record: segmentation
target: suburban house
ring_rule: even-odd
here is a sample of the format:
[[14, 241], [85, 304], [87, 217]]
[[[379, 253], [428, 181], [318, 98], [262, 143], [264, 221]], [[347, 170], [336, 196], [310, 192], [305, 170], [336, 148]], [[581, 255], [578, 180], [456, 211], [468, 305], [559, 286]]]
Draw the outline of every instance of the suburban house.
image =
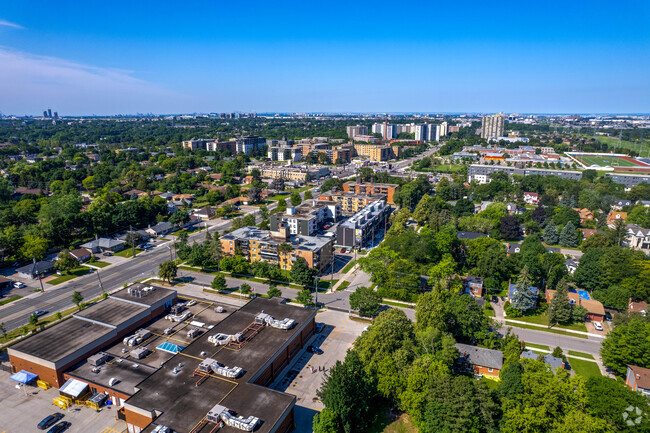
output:
[[628, 365], [627, 367], [626, 380], [626, 385], [634, 391], [639, 391], [643, 395], [650, 398], [650, 369], [646, 368]]
[[607, 226], [613, 229], [615, 226], [616, 222], [620, 220], [625, 221], [627, 217], [627, 213], [626, 212], [614, 211], [610, 211], [607, 217]]
[[578, 229], [582, 232], [582, 236], [583, 240], [586, 239], [594, 234], [595, 234], [599, 231], [596, 229], [592, 229], [580, 228], [582, 229]]
[[491, 201], [483, 201], [479, 204], [475, 204], [475, 213], [477, 213], [477, 214], [486, 210], [489, 205], [495, 203]]
[[565, 265], [569, 274], [573, 274], [577, 268], [579, 263], [574, 260], [575, 259], [569, 258], [565, 260]]
[[83, 263], [90, 259], [92, 257], [92, 253], [89, 249], [85, 248], [78, 248], [80, 249], [76, 249], [69, 252], [72, 257], [76, 259], [79, 263]]
[[631, 200], [618, 200], [613, 206], [612, 204], [612, 209], [621, 211], [623, 208], [627, 206], [631, 206], [632, 204]]
[[155, 237], [163, 236], [173, 231], [174, 227], [171, 223], [167, 222], [160, 222], [153, 226], [151, 226], [144, 230], [152, 237], [157, 238]]
[[538, 193], [530, 192], [524, 192], [523, 200], [528, 204], [537, 204], [539, 201], [539, 195]]
[[483, 278], [480, 277], [470, 276], [469, 275], [464, 278], [463, 284], [464, 288], [464, 293], [478, 298], [483, 297], [484, 288], [483, 283]]
[[116, 240], [108, 238], [99, 238], [86, 243], [81, 245], [82, 248], [88, 249], [93, 253], [108, 252], [106, 251], [115, 252], [120, 251], [125, 248], [125, 241], [120, 240]]
[[519, 253], [521, 248], [521, 244], [515, 243], [514, 244], [508, 243], [507, 245], [506, 243], [507, 251], [507, 255], [509, 256], [510, 254]]
[[12, 280], [9, 279], [2, 276], [0, 276], [0, 289], [8, 288], [11, 286]]
[[117, 237], [120, 240], [127, 242], [133, 241], [135, 243], [141, 241], [147, 240], [150, 238], [150, 234], [144, 230], [127, 230], [125, 233]]
[[632, 224], [628, 224], [626, 227], [627, 233], [626, 242], [628, 246], [633, 249], [642, 251], [647, 254], [650, 253], [650, 229], [645, 229], [637, 225]]
[[476, 239], [482, 237], [490, 237], [487, 235], [482, 233], [470, 232], [458, 231], [457, 234], [457, 238], [460, 240], [464, 239], [467, 240], [471, 240]]
[[648, 303], [643, 301], [635, 302], [634, 303], [630, 297], [630, 299], [628, 305], [628, 311], [631, 312], [637, 312], [643, 314], [644, 316], [647, 314], [648, 308]]
[[[587, 310], [587, 314], [584, 318], [590, 321], [603, 322], [606, 314], [604, 307], [601, 302], [590, 298], [587, 292], [581, 290], [579, 291], [572, 289], [568, 293], [569, 303], [573, 305], [579, 305], [583, 307]], [[546, 300], [548, 304], [550, 304], [557, 290], [546, 289]]]
[[162, 193], [158, 195], [160, 197], [166, 200], [171, 200], [173, 198], [174, 194], [170, 192], [165, 192], [167, 193]]
[[216, 208], [212, 207], [204, 207], [193, 212], [193, 215], [197, 216], [203, 219], [209, 219], [213, 217], [216, 213]]
[[[507, 301], [511, 301], [513, 297], [518, 291], [517, 285], [513, 283], [509, 284], [508, 296]], [[537, 287], [532, 286], [528, 288], [537, 296], [538, 295], [538, 291]], [[531, 306], [531, 307], [535, 307], [537, 303], [536, 299]]]
[[584, 222], [590, 220], [594, 220], [594, 216], [592, 212], [589, 209], [585, 208], [582, 209], [578, 208], [574, 208], [572, 209], [578, 212], [580, 216], [580, 220], [581, 224], [582, 224], [586, 223]]
[[17, 270], [18, 275], [22, 278], [29, 279], [36, 279], [40, 276], [44, 276], [53, 271], [55, 262], [51, 261], [44, 260], [33, 263], [27, 265], [19, 268]]
[[[553, 371], [559, 368], [565, 369], [564, 361], [560, 358], [556, 357], [551, 354], [546, 354], [542, 357], [544, 363]], [[523, 351], [521, 355], [521, 359], [525, 359], [538, 360], [539, 355], [531, 350], [526, 350], [528, 351]]]
[[459, 352], [459, 357], [456, 363], [456, 368], [461, 371], [472, 372], [476, 375], [485, 375], [493, 377], [498, 377], [503, 364], [503, 354], [501, 351], [489, 349], [458, 343], [454, 344]]
[[194, 195], [192, 194], [176, 194], [172, 196], [172, 201], [176, 202], [183, 201], [184, 201], [191, 204], [194, 200]]

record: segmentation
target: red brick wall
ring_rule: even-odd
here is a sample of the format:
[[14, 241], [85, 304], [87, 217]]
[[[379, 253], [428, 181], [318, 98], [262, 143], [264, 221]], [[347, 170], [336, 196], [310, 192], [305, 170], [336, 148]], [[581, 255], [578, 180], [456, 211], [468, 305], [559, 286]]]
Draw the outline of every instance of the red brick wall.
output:
[[479, 366], [474, 366], [474, 371], [476, 374], [487, 375], [495, 377], [499, 377], [499, 369], [492, 369], [491, 373], [487, 367]]
[[17, 372], [24, 369], [25, 370], [38, 375], [40, 380], [42, 380], [57, 388], [63, 385], [64, 382], [63, 375], [55, 370], [44, 366], [15, 356], [9, 355], [9, 359], [12, 367], [12, 372]]
[[153, 418], [144, 416], [138, 413], [128, 410], [128, 408], [125, 408], [124, 411], [126, 422], [135, 426], [139, 427], [143, 429], [150, 424], [153, 420]]

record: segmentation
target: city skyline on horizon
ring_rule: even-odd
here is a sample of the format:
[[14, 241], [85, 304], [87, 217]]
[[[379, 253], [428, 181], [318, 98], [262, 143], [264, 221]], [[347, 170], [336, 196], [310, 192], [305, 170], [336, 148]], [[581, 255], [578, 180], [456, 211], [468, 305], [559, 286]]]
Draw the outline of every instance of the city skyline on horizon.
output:
[[[493, 6], [471, 1], [462, 12], [450, 4], [437, 5], [408, 2], [397, 8], [387, 2], [362, 2], [328, 7], [292, 2], [275, 5], [258, 2], [223, 7], [207, 2], [169, 12], [172, 2], [162, 2], [158, 8], [124, 2], [80, 7], [37, 1], [28, 8], [19, 3], [7, 4], [0, 16], [0, 113], [7, 115], [37, 115], [50, 106], [62, 116], [96, 116], [178, 113], [242, 112], [275, 113], [487, 113], [502, 112], [536, 114], [650, 114], [650, 55], [650, 34], [644, 30], [644, 18], [650, 17], [650, 5], [641, 1], [626, 1], [613, 10], [603, 0], [590, 3], [589, 9], [555, 0], [542, 6], [511, 1]], [[437, 19], [418, 24], [418, 15]]]

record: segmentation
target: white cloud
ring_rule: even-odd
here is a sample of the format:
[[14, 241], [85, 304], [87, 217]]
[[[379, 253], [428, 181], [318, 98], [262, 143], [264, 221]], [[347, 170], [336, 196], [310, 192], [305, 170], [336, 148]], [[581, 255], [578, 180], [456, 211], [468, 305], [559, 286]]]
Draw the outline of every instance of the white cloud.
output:
[[63, 115], [88, 114], [107, 114], [145, 112], [164, 112], [168, 108], [185, 101], [185, 97], [155, 84], [134, 77], [131, 71], [103, 68], [77, 63], [54, 57], [40, 56], [0, 47], [0, 95], [0, 112], [7, 114], [38, 114], [45, 108], [51, 108]]
[[20, 29], [24, 29], [24, 27], [19, 25], [15, 23], [10, 22], [6, 20], [0, 19], [0, 26], [12, 27], [13, 28]]

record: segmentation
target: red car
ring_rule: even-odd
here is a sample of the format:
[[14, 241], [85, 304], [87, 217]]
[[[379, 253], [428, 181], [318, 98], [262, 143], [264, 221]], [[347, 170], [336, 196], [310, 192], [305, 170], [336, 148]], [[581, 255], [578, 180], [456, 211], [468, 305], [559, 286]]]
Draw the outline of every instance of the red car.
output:
[[345, 253], [346, 251], [345, 247], [344, 249], [343, 247], [340, 251], [341, 253]]

